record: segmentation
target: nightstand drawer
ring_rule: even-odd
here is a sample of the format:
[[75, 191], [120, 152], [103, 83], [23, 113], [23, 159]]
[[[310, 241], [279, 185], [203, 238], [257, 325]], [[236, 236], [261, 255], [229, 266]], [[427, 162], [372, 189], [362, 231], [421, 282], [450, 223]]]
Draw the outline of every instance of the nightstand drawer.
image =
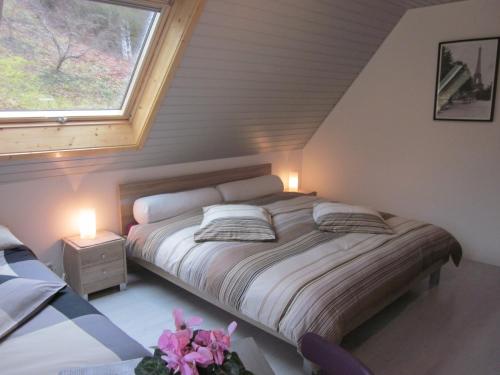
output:
[[122, 274], [117, 274], [110, 276], [104, 280], [91, 282], [83, 285], [82, 288], [84, 294], [88, 294], [96, 292], [107, 288], [116, 286], [121, 284], [126, 283], [126, 277]]
[[114, 279], [118, 276], [124, 278], [125, 276], [124, 259], [114, 261], [100, 264], [90, 267], [81, 270], [81, 281], [85, 290], [85, 285], [94, 283], [104, 281], [108, 279]]
[[118, 260], [122, 260], [124, 257], [124, 253], [123, 246], [121, 242], [113, 243], [103, 246], [96, 249], [90, 249], [82, 251], [80, 256], [82, 268], [92, 267], [92, 266], [115, 261]]

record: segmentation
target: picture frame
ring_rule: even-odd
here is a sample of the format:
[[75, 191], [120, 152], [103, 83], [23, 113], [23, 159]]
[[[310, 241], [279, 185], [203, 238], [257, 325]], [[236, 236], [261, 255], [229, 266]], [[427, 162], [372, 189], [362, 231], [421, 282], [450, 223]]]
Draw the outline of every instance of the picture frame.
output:
[[469, 39], [439, 42], [433, 118], [438, 121], [468, 121], [489, 122], [493, 121], [498, 77], [498, 68], [500, 52], [500, 37]]

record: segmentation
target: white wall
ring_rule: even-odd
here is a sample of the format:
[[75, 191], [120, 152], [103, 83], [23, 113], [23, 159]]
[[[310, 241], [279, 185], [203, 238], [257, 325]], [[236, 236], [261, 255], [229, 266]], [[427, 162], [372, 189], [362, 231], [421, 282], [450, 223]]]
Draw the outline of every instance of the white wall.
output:
[[498, 87], [496, 120], [492, 123], [439, 122], [432, 121], [438, 43], [442, 41], [484, 37], [500, 36], [500, 0], [475, 0], [408, 11], [305, 148], [303, 155], [303, 185], [331, 198], [361, 203], [406, 216], [428, 221], [441, 226], [453, 233], [463, 245], [466, 257], [500, 266], [500, 109]]
[[61, 272], [61, 238], [78, 233], [77, 217], [80, 208], [95, 207], [97, 212], [98, 229], [119, 231], [119, 220], [117, 187], [120, 183], [173, 176], [271, 162], [273, 166], [273, 173], [279, 175], [286, 184], [289, 170], [300, 171], [301, 161], [301, 151], [278, 152], [242, 157], [173, 165], [80, 175], [71, 175], [7, 184], [0, 184], [0, 224], [6, 225], [45, 262], [50, 262]]

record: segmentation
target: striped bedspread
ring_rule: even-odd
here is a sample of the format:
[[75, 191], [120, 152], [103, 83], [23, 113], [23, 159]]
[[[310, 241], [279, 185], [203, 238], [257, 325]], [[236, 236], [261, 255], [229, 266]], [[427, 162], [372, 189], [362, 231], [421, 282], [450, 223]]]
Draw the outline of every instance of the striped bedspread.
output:
[[[148, 355], [148, 351], [128, 336], [88, 303], [75, 294], [69, 287], [65, 287], [41, 310], [28, 321], [0, 342], [0, 371], [1, 375], [58, 374], [63, 368], [97, 365], [141, 357]], [[62, 281], [34, 257], [28, 249], [22, 246], [11, 250], [0, 251], [0, 275], [15, 276], [26, 278], [57, 282]]]
[[274, 330], [293, 343], [297, 343], [305, 332], [311, 331], [333, 340], [337, 341], [375, 312], [387, 301], [400, 293], [425, 270], [437, 262], [447, 261], [451, 254], [457, 266], [461, 257], [461, 246], [449, 233], [433, 225], [386, 214], [385, 218], [395, 234], [335, 233], [318, 231], [312, 216], [313, 203], [323, 201], [316, 197], [282, 193], [250, 202], [266, 208], [271, 214], [278, 238], [276, 242], [264, 243], [216, 242], [196, 243], [193, 238], [202, 220], [201, 208], [165, 221], [132, 227], [127, 243], [129, 257], [145, 260], [210, 296]]

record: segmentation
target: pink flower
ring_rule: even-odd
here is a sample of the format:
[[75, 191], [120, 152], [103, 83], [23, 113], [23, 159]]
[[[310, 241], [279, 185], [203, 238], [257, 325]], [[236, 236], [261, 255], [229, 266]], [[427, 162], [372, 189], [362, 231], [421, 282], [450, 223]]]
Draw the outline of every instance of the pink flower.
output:
[[211, 354], [208, 350], [199, 350], [190, 352], [184, 355], [179, 355], [175, 353], [169, 352], [165, 353], [166, 355], [161, 357], [167, 362], [167, 368], [174, 370], [175, 373], [179, 372], [182, 375], [198, 375], [197, 364], [206, 367], [213, 362]]
[[186, 320], [184, 319], [182, 310], [178, 309], [174, 309], [173, 316], [175, 323], [176, 331], [165, 330], [159, 338], [157, 347], [163, 353], [162, 358], [166, 363], [167, 368], [181, 375], [199, 375], [198, 367], [206, 367], [212, 364], [222, 365], [224, 361], [224, 353], [230, 350], [231, 340], [231, 336], [234, 332], [237, 326], [236, 322], [232, 322], [227, 328], [227, 333], [222, 330], [198, 330], [193, 338], [193, 327], [202, 323], [202, 319], [198, 317], [192, 317]]
[[171, 332], [170, 330], [165, 330], [161, 336], [159, 337], [157, 346], [163, 353], [170, 352], [175, 353], [180, 355], [184, 353], [188, 350], [187, 346], [189, 345], [191, 338], [191, 334], [187, 330], [175, 332]]
[[230, 337], [234, 332], [237, 326], [237, 322], [232, 322], [227, 329], [228, 333], [227, 334], [221, 330], [205, 331], [199, 331], [196, 336], [194, 340], [195, 344], [198, 345], [206, 346], [211, 353], [213, 357], [214, 362], [218, 365], [222, 365], [224, 361], [224, 352], [230, 350]]
[[183, 312], [181, 309], [174, 309], [173, 311], [173, 315], [175, 323], [176, 329], [178, 331], [187, 330], [192, 331], [193, 326], [197, 326], [201, 324], [203, 320], [199, 317], [192, 317], [184, 321]]
[[207, 347], [210, 343], [211, 342], [210, 337], [211, 331], [203, 330], [199, 330], [194, 338], [194, 342], [198, 345]]
[[196, 348], [196, 352], [202, 355], [204, 359], [202, 363], [202, 361], [197, 361], [202, 367], [206, 367], [209, 365], [213, 364], [214, 362], [213, 356], [211, 352], [208, 348], [201, 346], [200, 346]]

